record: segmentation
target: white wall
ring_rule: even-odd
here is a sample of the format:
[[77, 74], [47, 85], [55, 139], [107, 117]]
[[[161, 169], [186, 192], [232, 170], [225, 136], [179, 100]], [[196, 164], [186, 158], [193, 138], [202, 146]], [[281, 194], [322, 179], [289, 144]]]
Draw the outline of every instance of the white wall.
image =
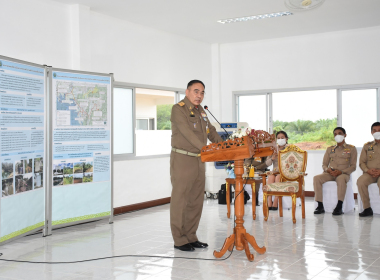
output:
[[[218, 47], [213, 45], [212, 50], [213, 65], [215, 66], [219, 57], [220, 68], [213, 67], [213, 81], [217, 80], [219, 74], [222, 101], [223, 121], [230, 121], [233, 117], [231, 104], [233, 91], [275, 89], [327, 86], [370, 83], [380, 83], [380, 54], [378, 50], [380, 45], [380, 27], [369, 28], [327, 33], [284, 38], [278, 39], [227, 44], [223, 44]], [[219, 55], [215, 54], [220, 49]]]
[[[185, 88], [188, 81], [192, 79], [201, 79], [206, 83], [207, 89], [211, 92], [211, 48], [209, 44], [145, 27], [97, 13], [82, 5], [66, 5], [47, 0], [0, 0], [0, 55], [16, 58], [40, 64], [46, 64], [54, 67], [108, 73], [114, 73], [115, 81], [178, 88]], [[122, 162], [118, 161], [114, 163], [115, 197], [115, 207], [157, 199], [170, 196], [171, 186], [170, 181], [168, 157], [160, 159], [139, 160]], [[154, 170], [154, 176], [150, 176], [151, 181], [141, 180], [148, 169]], [[126, 184], [125, 179], [133, 181]], [[210, 94], [207, 98], [212, 99]]]
[[[240, 91], [295, 88], [358, 84], [380, 83], [380, 54], [378, 50], [380, 45], [380, 27], [369, 28], [285, 38], [278, 39], [217, 45], [212, 45], [212, 63], [213, 83], [214, 87], [220, 86], [221, 109], [219, 110], [222, 120], [227, 122], [233, 120], [233, 91]], [[306, 190], [313, 191], [313, 176], [321, 173], [323, 153], [310, 151], [309, 155], [306, 182]], [[356, 180], [363, 173], [358, 166], [357, 171], [353, 174], [354, 186], [354, 192], [357, 192]], [[300, 100], [295, 100], [295, 105], [301, 105]], [[220, 96], [215, 96], [212, 101], [217, 101]]]

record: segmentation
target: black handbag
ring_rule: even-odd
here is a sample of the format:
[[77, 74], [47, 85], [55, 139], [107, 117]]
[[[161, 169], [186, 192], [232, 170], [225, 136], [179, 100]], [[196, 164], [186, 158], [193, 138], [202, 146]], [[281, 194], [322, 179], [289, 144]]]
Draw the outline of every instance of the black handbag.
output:
[[[221, 188], [218, 193], [218, 204], [222, 204], [226, 205], [227, 203], [226, 192], [227, 194], [226, 189], [226, 184], [222, 184], [221, 187]], [[231, 193], [231, 186], [229, 186], [230, 190], [230, 202], [231, 204], [232, 200], [233, 193]]]

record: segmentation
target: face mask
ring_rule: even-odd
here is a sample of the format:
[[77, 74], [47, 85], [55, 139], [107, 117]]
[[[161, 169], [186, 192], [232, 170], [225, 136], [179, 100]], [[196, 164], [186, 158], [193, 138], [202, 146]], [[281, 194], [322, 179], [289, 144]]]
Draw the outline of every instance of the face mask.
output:
[[338, 143], [340, 143], [346, 138], [342, 135], [337, 135], [336, 137], [335, 135], [335, 141]]
[[277, 144], [280, 146], [284, 146], [286, 143], [286, 139], [277, 139]]
[[380, 140], [380, 132], [375, 132], [373, 135], [373, 136], [375, 139], [376, 140]]

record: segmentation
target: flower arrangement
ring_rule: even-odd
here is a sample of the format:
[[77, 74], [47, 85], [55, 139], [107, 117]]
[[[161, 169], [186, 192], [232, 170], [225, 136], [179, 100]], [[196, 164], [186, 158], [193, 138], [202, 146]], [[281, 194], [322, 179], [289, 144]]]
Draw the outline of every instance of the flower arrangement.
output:
[[242, 127], [244, 128], [240, 128], [235, 131], [230, 135], [229, 139], [232, 139], [241, 138], [245, 136], [249, 136], [253, 138], [255, 143], [270, 143], [275, 139], [275, 135], [271, 135], [266, 132], [262, 130], [257, 130], [249, 128], [251, 127], [246, 128]]
[[225, 169], [228, 175], [228, 178], [235, 178], [234, 167], [234, 163], [229, 162], [226, 166], [225, 164]]

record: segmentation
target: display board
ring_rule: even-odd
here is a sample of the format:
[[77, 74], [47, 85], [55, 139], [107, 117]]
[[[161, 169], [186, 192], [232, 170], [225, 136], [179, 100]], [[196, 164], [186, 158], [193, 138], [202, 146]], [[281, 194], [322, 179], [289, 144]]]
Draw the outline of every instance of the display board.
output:
[[2, 171], [1, 177], [2, 183], [2, 193], [0, 201], [0, 243], [18, 236], [43, 228], [45, 221], [45, 175], [46, 126], [46, 70], [44, 66], [37, 65], [0, 56], [0, 159]]
[[57, 69], [52, 68], [51, 73], [51, 86], [52, 108], [51, 112], [52, 148], [52, 205], [52, 227], [70, 223], [76, 223], [91, 219], [112, 215], [112, 144], [111, 133], [112, 75], [105, 75]]

